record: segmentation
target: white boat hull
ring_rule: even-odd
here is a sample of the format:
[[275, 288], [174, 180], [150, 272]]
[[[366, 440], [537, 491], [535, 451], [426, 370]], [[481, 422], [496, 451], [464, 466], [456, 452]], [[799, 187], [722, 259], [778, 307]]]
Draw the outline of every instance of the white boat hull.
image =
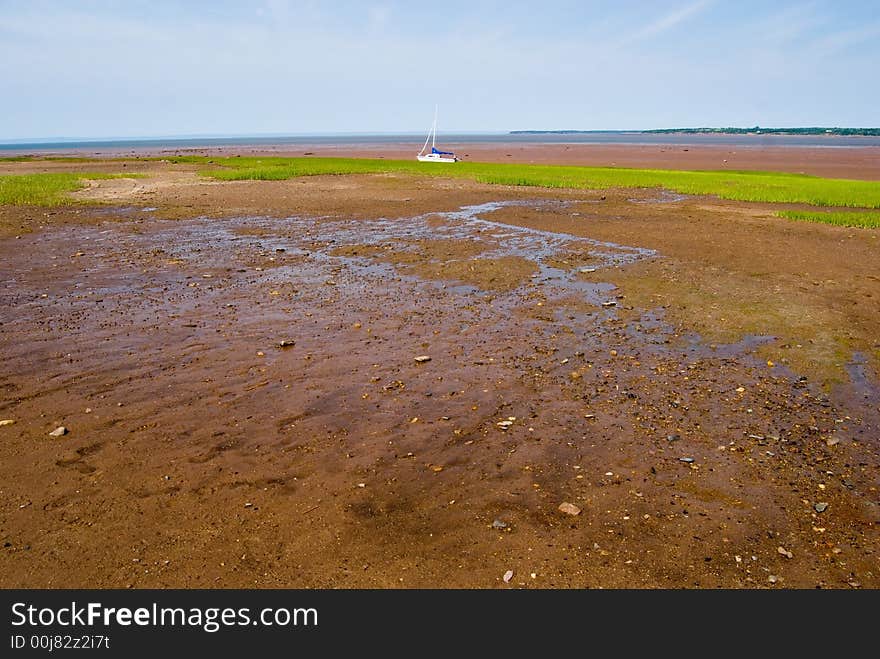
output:
[[435, 154], [427, 154], [425, 155], [418, 155], [417, 157], [418, 161], [424, 162], [428, 162], [453, 163], [459, 160], [455, 157], [446, 157]]

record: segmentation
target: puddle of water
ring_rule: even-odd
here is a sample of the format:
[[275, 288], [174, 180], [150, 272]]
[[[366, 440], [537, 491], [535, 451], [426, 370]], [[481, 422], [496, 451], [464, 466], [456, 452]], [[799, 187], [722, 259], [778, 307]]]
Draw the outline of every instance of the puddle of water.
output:
[[642, 204], [652, 204], [675, 203], [685, 200], [688, 196], [665, 190], [659, 190], [656, 195], [648, 198], [628, 198], [629, 203]]
[[854, 352], [852, 356], [851, 361], [846, 364], [845, 368], [856, 394], [862, 396], [867, 399], [880, 400], [880, 384], [875, 377], [872, 376], [871, 369], [867, 355], [860, 352]]
[[[545, 262], [555, 256], [575, 252], [590, 256], [590, 272], [624, 265], [656, 256], [654, 250], [495, 222], [485, 217], [494, 211], [511, 206], [542, 208], [551, 203], [559, 207], [560, 202], [528, 201], [505, 201], [466, 206], [451, 212], [434, 212], [408, 218], [349, 221], [293, 217], [282, 220], [264, 217], [237, 218], [177, 227], [168, 230], [167, 249], [170, 258], [197, 259], [209, 268], [214, 265], [210, 252], [222, 253], [227, 248], [255, 251], [257, 255], [269, 258], [279, 250], [286, 256], [303, 256], [314, 262], [347, 267], [363, 276], [417, 278], [399, 273], [393, 266], [368, 257], [331, 254], [333, 249], [343, 246], [372, 246], [393, 244], [395, 251], [418, 251], [417, 241], [436, 240], [466, 240], [480, 242], [483, 249], [476, 259], [494, 259], [513, 256], [527, 259], [536, 265], [538, 272], [528, 283], [513, 292], [521, 294], [526, 287], [538, 287], [547, 300], [567, 298], [575, 295], [594, 305], [612, 302], [613, 284], [586, 281], [579, 277], [579, 267], [563, 268]], [[432, 283], [454, 293], [468, 295], [484, 292], [473, 286], [439, 280]], [[306, 276], [308, 269], [298, 264], [293, 272], [286, 265], [274, 269], [279, 277]], [[240, 234], [246, 228], [249, 234]]]

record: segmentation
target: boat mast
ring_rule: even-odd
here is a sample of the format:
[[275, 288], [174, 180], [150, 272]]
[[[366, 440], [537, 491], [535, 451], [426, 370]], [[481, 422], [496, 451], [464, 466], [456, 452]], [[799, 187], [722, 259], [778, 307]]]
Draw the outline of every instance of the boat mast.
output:
[[435, 107], [435, 115], [433, 123], [432, 132], [432, 151], [436, 146], [436, 132], [437, 128], [438, 112], [439, 106], [438, 103]]

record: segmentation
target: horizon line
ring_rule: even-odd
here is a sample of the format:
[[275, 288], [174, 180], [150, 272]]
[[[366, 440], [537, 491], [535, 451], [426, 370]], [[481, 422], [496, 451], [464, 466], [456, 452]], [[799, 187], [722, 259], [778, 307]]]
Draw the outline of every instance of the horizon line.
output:
[[[192, 140], [245, 139], [249, 138], [268, 139], [274, 138], [345, 137], [398, 136], [405, 137], [421, 135], [425, 131], [357, 131], [242, 133], [195, 133], [148, 135], [74, 136], [52, 136], [13, 138], [0, 137], [0, 145], [30, 145], [60, 143], [91, 143], [133, 141]], [[681, 127], [639, 128], [610, 128], [588, 129], [565, 128], [489, 130], [477, 130], [459, 129], [443, 131], [447, 135], [506, 135], [520, 133], [643, 133], [661, 131], [687, 131], [758, 130], [770, 131], [779, 130], [880, 130], [880, 127], [852, 126], [823, 126], [819, 125], [807, 126], [752, 126], [703, 126]]]

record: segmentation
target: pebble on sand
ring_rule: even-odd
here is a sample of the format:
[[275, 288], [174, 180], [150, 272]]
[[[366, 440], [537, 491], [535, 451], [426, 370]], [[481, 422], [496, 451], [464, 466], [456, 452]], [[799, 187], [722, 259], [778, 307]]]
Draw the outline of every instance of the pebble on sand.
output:
[[431, 356], [425, 355], [415, 356], [414, 361], [418, 363], [425, 363], [431, 361]]
[[64, 435], [68, 433], [68, 429], [64, 426], [60, 426], [55, 429], [48, 434], [54, 437], [59, 437]]
[[569, 515], [576, 516], [581, 513], [581, 509], [577, 506], [568, 502], [564, 502], [559, 505], [558, 509], [559, 511]]
[[0, 427], [4, 426], [8, 426], [14, 424], [16, 420], [12, 419], [2, 419], [4, 420], [0, 420]]
[[278, 346], [281, 348], [291, 347], [295, 345], [295, 341], [291, 340], [283, 340], [279, 341]]
[[790, 551], [781, 546], [777, 547], [777, 551], [780, 555], [784, 556], [789, 559], [793, 559], [793, 553]]
[[822, 513], [824, 512], [828, 509], [829, 505], [828, 503], [824, 502], [817, 502], [814, 506], [814, 510], [818, 513]]
[[511, 570], [507, 570], [504, 574], [503, 576], [503, 580], [505, 583], [509, 583], [512, 579], [515, 573]]

